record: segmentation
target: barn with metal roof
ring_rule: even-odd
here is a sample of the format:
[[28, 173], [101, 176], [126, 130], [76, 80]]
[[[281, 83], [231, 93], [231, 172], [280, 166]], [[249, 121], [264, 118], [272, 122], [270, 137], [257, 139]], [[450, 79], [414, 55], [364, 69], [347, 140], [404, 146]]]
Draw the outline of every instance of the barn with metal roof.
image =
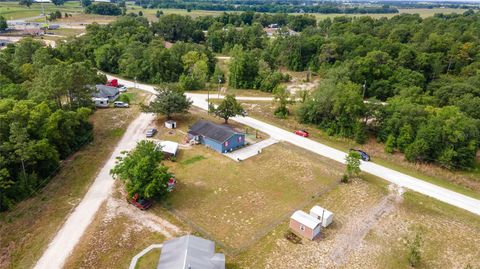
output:
[[188, 133], [189, 139], [197, 142], [215, 150], [222, 153], [226, 153], [232, 151], [245, 145], [245, 134], [236, 131], [228, 125], [222, 125], [216, 124], [212, 122], [204, 120], [199, 120], [191, 127]]

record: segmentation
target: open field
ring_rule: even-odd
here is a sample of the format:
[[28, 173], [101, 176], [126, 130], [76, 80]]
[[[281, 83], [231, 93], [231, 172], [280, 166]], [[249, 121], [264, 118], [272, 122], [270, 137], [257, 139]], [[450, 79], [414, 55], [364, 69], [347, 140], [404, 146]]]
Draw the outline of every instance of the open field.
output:
[[[17, 2], [0, 2], [0, 15], [4, 17], [8, 20], [13, 20], [26, 18], [38, 16], [43, 12], [41, 4], [37, 3], [32, 4], [30, 8], [23, 6], [19, 5], [17, 0]], [[83, 8], [80, 6], [79, 2], [67, 2], [62, 6], [56, 6], [51, 3], [44, 3], [43, 6], [45, 13], [49, 13], [58, 10], [62, 12], [62, 16], [65, 12], [72, 13], [79, 13], [83, 12]]]
[[[319, 198], [317, 203], [330, 209], [336, 214], [332, 225], [323, 231], [322, 237], [317, 241], [302, 240], [302, 244], [296, 245], [286, 240], [283, 236], [289, 224], [285, 222], [273, 229], [269, 234], [247, 251], [231, 259], [232, 268], [316, 268], [320, 265], [324, 268], [409, 268], [408, 261], [409, 242], [418, 234], [422, 236], [420, 268], [466, 268], [469, 264], [474, 268], [480, 266], [478, 258], [480, 251], [479, 237], [475, 235], [480, 232], [480, 220], [476, 216], [413, 192], [407, 192], [393, 201], [388, 200], [384, 207], [387, 190], [382, 182], [366, 179], [346, 184], [342, 184]], [[370, 221], [365, 221], [379, 205], [384, 206]]]
[[[59, 10], [62, 14], [66, 12], [73, 13], [73, 17], [67, 19], [63, 19], [56, 21], [63, 23], [83, 23], [87, 24], [92, 22], [107, 23], [115, 19], [115, 17], [107, 16], [84, 14], [79, 2], [67, 2], [62, 6], [56, 6], [50, 3], [43, 4], [43, 8], [47, 14], [54, 11]], [[17, 2], [0, 2], [0, 15], [10, 20], [29, 18], [40, 16], [42, 12], [42, 5], [38, 3], [34, 3], [30, 8], [24, 6], [20, 6]], [[463, 13], [466, 9], [438, 8], [431, 9], [399, 9], [400, 13], [418, 14], [424, 18], [432, 16], [436, 13]], [[188, 15], [193, 17], [206, 16], [217, 16], [224, 11], [193, 10], [190, 12], [184, 9], [160, 9], [166, 14], [171, 14]], [[341, 16], [355, 17], [362, 16], [370, 16], [374, 18], [386, 17], [390, 18], [398, 14], [328, 14], [312, 13], [319, 20]], [[155, 15], [158, 9], [145, 9], [132, 3], [128, 3], [127, 8], [127, 12], [137, 13], [140, 11], [150, 20], [156, 20]], [[44, 18], [34, 18], [33, 21], [43, 22]]]
[[[103, 164], [108, 158], [129, 124], [139, 113], [139, 107], [134, 105], [128, 109], [99, 109], [91, 117], [94, 127], [94, 141], [64, 161], [59, 172], [44, 189], [39, 190], [38, 194], [16, 205], [12, 211], [0, 213], [0, 268], [29, 268], [35, 263], [55, 233], [62, 224], [69, 213], [80, 201]], [[138, 92], [134, 103], [143, 102], [146, 94], [142, 92]]]
[[[415, 177], [475, 198], [480, 199], [480, 170], [478, 167], [471, 171], [456, 172], [447, 170], [431, 164], [418, 164], [407, 162], [401, 153], [389, 154], [385, 153], [383, 149], [383, 144], [377, 143], [372, 137], [366, 145], [359, 145], [352, 140], [336, 137], [329, 136], [314, 126], [300, 123], [292, 116], [286, 119], [282, 119], [276, 118], [273, 114], [276, 105], [271, 102], [247, 101], [242, 101], [243, 104], [250, 116], [254, 117], [277, 126], [291, 130], [304, 129], [310, 133], [310, 138], [332, 147], [345, 151], [351, 148], [358, 147], [362, 148], [372, 156], [372, 160], [377, 163]], [[293, 113], [296, 108], [294, 105], [289, 107]]]

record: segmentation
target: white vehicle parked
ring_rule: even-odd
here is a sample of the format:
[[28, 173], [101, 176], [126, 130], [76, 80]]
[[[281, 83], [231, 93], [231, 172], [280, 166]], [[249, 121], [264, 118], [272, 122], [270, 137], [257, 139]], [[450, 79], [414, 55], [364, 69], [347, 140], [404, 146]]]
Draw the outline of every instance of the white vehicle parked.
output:
[[127, 87], [126, 86], [122, 86], [120, 87], [119, 88], [119, 92], [122, 93], [127, 91]]
[[129, 104], [125, 102], [119, 101], [115, 101], [114, 103], [114, 107], [123, 108], [128, 108], [129, 106]]

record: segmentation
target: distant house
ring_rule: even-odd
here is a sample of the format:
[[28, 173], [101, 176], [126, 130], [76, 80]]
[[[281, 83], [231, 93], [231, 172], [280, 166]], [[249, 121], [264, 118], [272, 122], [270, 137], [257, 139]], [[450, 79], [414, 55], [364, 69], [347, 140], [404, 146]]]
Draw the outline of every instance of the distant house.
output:
[[199, 120], [192, 126], [188, 132], [189, 140], [193, 140], [197, 142], [215, 150], [221, 153], [226, 153], [232, 151], [245, 145], [245, 134], [237, 132], [230, 127], [226, 125], [221, 125], [217, 124], [207, 121], [203, 120]]
[[315, 205], [310, 211], [310, 215], [316, 218], [321, 222], [323, 227], [326, 227], [332, 223], [333, 219], [333, 213], [317, 205]]
[[191, 235], [188, 235], [170, 240], [163, 244], [157, 269], [225, 269], [225, 255], [221, 253], [215, 253], [215, 242]]
[[178, 152], [179, 147], [178, 143], [170, 141], [160, 141], [157, 143], [157, 147], [161, 147], [161, 150], [167, 158], [168, 157], [176, 156]]
[[119, 94], [119, 89], [115, 87], [107, 86], [99, 84], [95, 86], [95, 90], [93, 94], [92, 95], [92, 99], [95, 104], [95, 106], [100, 107], [108, 107], [110, 102], [114, 101], [118, 98]]
[[301, 210], [296, 210], [293, 214], [290, 219], [289, 227], [291, 231], [300, 236], [307, 238], [311, 240], [315, 239], [320, 233], [321, 229], [321, 221], [316, 218], [312, 216]]
[[34, 3], [52, 3], [52, 1], [50, 0], [33, 0]]
[[100, 85], [96, 85], [96, 90], [93, 94], [93, 97], [100, 98], [106, 98], [111, 102], [117, 99], [120, 93], [118, 88], [104, 85], [98, 84]]

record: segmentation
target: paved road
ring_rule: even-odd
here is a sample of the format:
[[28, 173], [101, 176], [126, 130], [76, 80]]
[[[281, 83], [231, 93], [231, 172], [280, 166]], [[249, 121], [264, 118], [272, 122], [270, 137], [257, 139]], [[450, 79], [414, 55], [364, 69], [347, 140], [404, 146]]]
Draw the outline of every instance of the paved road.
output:
[[[372, 174], [395, 184], [415, 191], [444, 202], [471, 212], [480, 216], [480, 200], [455, 192], [410, 176], [371, 162], [362, 162], [361, 167], [362, 171]], [[233, 120], [261, 131], [278, 140], [285, 141], [305, 149], [329, 158], [339, 162], [345, 163], [346, 153], [336, 149], [327, 146], [315, 141], [295, 135], [291, 130], [285, 130], [253, 118], [249, 117], [234, 117]], [[208, 106], [205, 94], [186, 94], [192, 99], [193, 105], [206, 110]], [[136, 83], [137, 88], [153, 93], [155, 93], [153, 86]], [[130, 81], [119, 79], [119, 83], [126, 85], [128, 87], [133, 87], [134, 83]], [[266, 98], [258, 97], [238, 98], [237, 99], [261, 100]], [[116, 77], [108, 76], [109, 79]]]
[[133, 149], [138, 141], [144, 138], [144, 131], [153, 120], [155, 115], [141, 113], [130, 125], [109, 159], [97, 176], [94, 182], [83, 199], [71, 214], [51, 242], [41, 258], [36, 264], [34, 268], [39, 269], [51, 269], [62, 268], [64, 263], [71, 253], [95, 215], [101, 205], [110, 194], [114, 181], [109, 173], [115, 164], [116, 158], [122, 151]]

